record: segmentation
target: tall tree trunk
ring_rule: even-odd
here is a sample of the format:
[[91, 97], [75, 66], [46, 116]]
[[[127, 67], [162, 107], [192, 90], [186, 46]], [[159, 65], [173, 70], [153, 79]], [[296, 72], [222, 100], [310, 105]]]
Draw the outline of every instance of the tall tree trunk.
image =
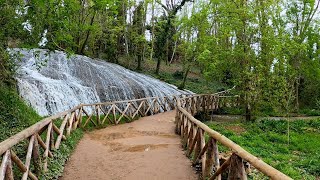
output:
[[157, 64], [155, 74], [157, 74], [158, 75], [160, 70], [161, 58], [162, 57], [157, 57]]
[[[126, 55], [128, 58], [129, 54], [129, 49], [128, 34], [128, 25], [126, 21], [126, 16], [125, 12], [128, 12], [127, 5], [126, 7], [123, 0], [123, 4], [124, 8], [123, 6], [124, 12], [123, 10], [124, 14], [124, 22], [125, 28], [124, 33], [125, 47]], [[130, 17], [131, 19], [131, 14]]]
[[296, 94], [295, 92], [296, 96], [296, 105], [295, 106], [297, 107], [295, 108], [298, 113], [299, 109], [299, 105], [300, 107], [299, 102], [299, 87], [301, 78], [299, 74], [296, 81], [296, 89], [295, 87]]
[[[90, 34], [91, 31], [89, 30], [87, 30], [86, 37], [82, 45], [80, 52], [80, 54], [84, 54], [85, 47], [88, 41]], [[94, 11], [93, 15], [90, 21], [90, 26], [94, 25], [93, 24], [96, 13], [96, 11]]]
[[177, 41], [176, 39], [173, 51], [169, 64], [171, 64], [172, 63], [175, 56], [177, 44], [178, 39]]
[[155, 28], [154, 17], [155, 1], [156, 0], [153, 0], [152, 3], [152, 15], [151, 19], [152, 23], [152, 31], [151, 35], [152, 35], [151, 39], [152, 37], [151, 41], [151, 45], [150, 60], [154, 59], [153, 58], [154, 44], [154, 36]]
[[184, 89], [186, 84], [187, 77], [190, 71], [190, 65], [188, 65], [184, 73], [183, 80], [180, 86], [179, 85], [179, 89]]
[[240, 18], [241, 24], [242, 25], [238, 31], [237, 35], [237, 39], [239, 39], [238, 44], [242, 49], [242, 54], [239, 58], [241, 67], [243, 71], [240, 78], [242, 78], [242, 82], [240, 86], [242, 93], [242, 97], [243, 97], [242, 101], [245, 111], [245, 117], [246, 121], [251, 121], [252, 108], [251, 105], [251, 96], [250, 79], [250, 71], [251, 69], [248, 56], [247, 56], [249, 45], [248, 46], [249, 41], [247, 36], [247, 19], [246, 12], [247, 0], [241, 0], [240, 5], [240, 9], [241, 9], [245, 12], [241, 12], [241, 15], [242, 14]]
[[169, 53], [170, 55], [169, 50], [169, 40], [167, 37], [166, 42], [166, 59], [165, 57], [166, 61], [166, 65], [168, 65], [169, 59]]
[[140, 71], [142, 70], [142, 65], [141, 67], [142, 63], [142, 57], [139, 53], [139, 55], [137, 55], [137, 62], [138, 62], [137, 66], [137, 70]]
[[81, 30], [78, 28], [80, 28], [83, 23], [84, 25], [84, 18], [85, 20], [84, 15], [85, 10], [84, 6], [84, 2], [83, 0], [79, 0], [79, 2], [81, 5], [81, 9], [79, 13], [78, 25], [77, 32], [78, 30], [76, 40], [77, 47], [76, 49], [79, 54], [81, 51]]

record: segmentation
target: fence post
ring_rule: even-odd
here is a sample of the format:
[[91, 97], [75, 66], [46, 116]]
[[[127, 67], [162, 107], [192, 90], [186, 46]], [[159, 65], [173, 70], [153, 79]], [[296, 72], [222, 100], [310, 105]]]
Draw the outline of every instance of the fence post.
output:
[[229, 169], [228, 180], [247, 180], [247, 176], [245, 170], [242, 158], [238, 156], [234, 153], [233, 153], [230, 160], [230, 165]]

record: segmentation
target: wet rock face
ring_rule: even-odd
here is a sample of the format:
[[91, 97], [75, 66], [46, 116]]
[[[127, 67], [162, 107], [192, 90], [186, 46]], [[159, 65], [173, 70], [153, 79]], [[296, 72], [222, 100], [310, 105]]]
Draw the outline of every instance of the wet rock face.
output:
[[131, 71], [115, 64], [105, 62], [101, 60], [95, 60], [84, 56], [76, 55], [69, 56], [64, 53], [59, 51], [49, 52], [45, 50], [35, 49], [30, 50], [16, 49], [11, 49], [11, 53], [22, 55], [20, 60], [16, 78], [18, 83], [18, 87], [19, 93], [23, 99], [35, 109], [40, 115], [45, 116], [54, 114], [71, 108], [81, 103], [91, 103], [121, 100], [134, 99], [146, 97], [176, 95], [186, 93], [185, 91], [178, 90], [175, 86], [165, 83], [151, 77]]

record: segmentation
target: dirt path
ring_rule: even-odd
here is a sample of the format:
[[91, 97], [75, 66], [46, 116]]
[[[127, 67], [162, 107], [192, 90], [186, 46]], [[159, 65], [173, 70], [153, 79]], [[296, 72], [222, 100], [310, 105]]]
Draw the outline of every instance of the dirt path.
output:
[[131, 123], [110, 127], [85, 134], [84, 138], [80, 142], [67, 164], [63, 175], [62, 180], [93, 180], [116, 179], [146, 179], [150, 180], [163, 179], [169, 180], [180, 179], [197, 179], [197, 175], [191, 166], [191, 162], [185, 155], [181, 147], [180, 137], [174, 134], [174, 120], [175, 112], [173, 111], [142, 118]]

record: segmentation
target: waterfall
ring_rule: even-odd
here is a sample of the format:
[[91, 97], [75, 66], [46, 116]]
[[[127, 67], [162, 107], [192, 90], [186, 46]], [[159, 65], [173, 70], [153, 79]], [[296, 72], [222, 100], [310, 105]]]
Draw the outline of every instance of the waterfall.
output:
[[69, 109], [81, 103], [92, 103], [121, 100], [136, 99], [146, 97], [176, 95], [190, 93], [190, 92], [179, 90], [174, 86], [161, 81], [146, 75], [134, 72], [116, 64], [106, 62], [102, 60], [89, 58], [89, 57], [77, 55], [69, 55], [60, 51], [51, 51], [40, 49], [33, 49], [29, 50], [21, 49], [11, 49], [10, 53], [16, 57], [18, 62], [18, 68], [16, 77], [19, 94], [22, 98], [42, 116], [52, 115]]

